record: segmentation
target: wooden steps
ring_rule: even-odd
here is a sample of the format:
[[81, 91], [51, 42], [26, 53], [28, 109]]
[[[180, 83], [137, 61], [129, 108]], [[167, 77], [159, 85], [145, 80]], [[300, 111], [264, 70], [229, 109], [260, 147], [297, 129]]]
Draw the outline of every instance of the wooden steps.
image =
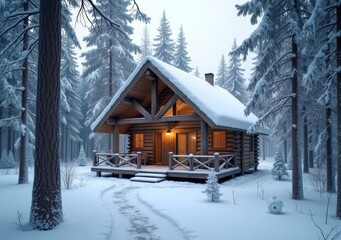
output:
[[167, 177], [166, 174], [154, 173], [139, 173], [135, 174], [135, 177], [130, 178], [131, 181], [140, 182], [144, 182], [157, 183], [166, 180]]

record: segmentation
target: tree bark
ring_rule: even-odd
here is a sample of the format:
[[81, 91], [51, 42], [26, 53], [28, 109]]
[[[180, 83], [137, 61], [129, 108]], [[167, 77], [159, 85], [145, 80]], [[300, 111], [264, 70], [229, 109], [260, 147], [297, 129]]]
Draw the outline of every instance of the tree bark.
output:
[[297, 56], [298, 52], [297, 44], [295, 35], [293, 35], [292, 40], [292, 105], [291, 112], [292, 118], [291, 129], [292, 135], [291, 133], [292, 141], [292, 198], [298, 200], [303, 199], [303, 193], [302, 172], [300, 162], [298, 155], [298, 143], [297, 126], [298, 120], [298, 97], [297, 93], [298, 87], [298, 76], [297, 72], [298, 66]]
[[[27, 133], [28, 129], [27, 124], [27, 110], [28, 106], [27, 102], [28, 86], [28, 55], [24, 60], [22, 66], [23, 67], [22, 74], [22, 85], [23, 89], [21, 99], [21, 123], [25, 129], [24, 130], [25, 132], [20, 131], [20, 135], [19, 166], [19, 175], [18, 184], [23, 184], [28, 183], [28, 170], [27, 147]], [[29, 46], [29, 38], [28, 31], [25, 31], [29, 23], [29, 18], [28, 16], [24, 18], [24, 22], [23, 26], [24, 30], [23, 41], [23, 52], [27, 51]], [[29, 1], [24, 1], [24, 5], [23, 10], [24, 12], [29, 10]]]
[[[337, 218], [341, 219], [341, 74], [338, 70], [337, 75], [337, 130], [338, 144], [337, 148], [338, 150], [337, 171], [337, 195], [336, 216]], [[337, 60], [337, 64], [336, 68], [339, 68], [341, 65], [341, 38], [338, 34], [337, 40], [336, 53]], [[336, 32], [337, 32], [341, 31], [341, 5], [338, 5], [336, 9], [336, 19], [337, 25]]]
[[32, 195], [32, 201], [30, 219], [30, 223], [34, 229], [41, 230], [48, 230], [52, 229], [63, 221], [61, 190], [59, 152], [59, 116], [60, 82], [60, 67], [61, 45], [61, 0], [40, 0], [40, 7], [39, 44], [37, 97], [36, 138], [35, 173]]
[[326, 129], [327, 133], [326, 150], [326, 167], [327, 187], [327, 192], [332, 193], [336, 192], [335, 191], [335, 183], [333, 171], [332, 154], [332, 141], [331, 122], [331, 108], [328, 106], [327, 105], [326, 112]]
[[309, 173], [309, 167], [308, 150], [308, 124], [306, 114], [306, 110], [304, 113], [305, 115], [303, 120], [304, 124], [303, 129], [303, 149], [304, 159], [303, 164], [304, 162], [303, 172], [305, 173]]

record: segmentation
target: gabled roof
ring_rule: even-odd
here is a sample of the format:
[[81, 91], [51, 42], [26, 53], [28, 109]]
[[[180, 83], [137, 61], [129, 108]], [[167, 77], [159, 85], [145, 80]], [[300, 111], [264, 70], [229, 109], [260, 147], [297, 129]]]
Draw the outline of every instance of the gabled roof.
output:
[[[218, 86], [213, 86], [204, 80], [161, 61], [153, 57], [149, 56], [144, 58], [114, 96], [110, 102], [97, 119], [91, 126], [92, 131], [98, 131], [101, 125], [109, 118], [111, 114], [128, 93], [129, 89], [133, 88], [138, 79], [146, 69], [150, 69], [184, 101], [203, 119], [213, 128], [228, 128], [246, 130], [258, 120], [256, 116], [252, 113], [246, 117], [244, 113], [245, 106], [228, 91]], [[267, 130], [261, 129], [258, 133], [267, 133]]]

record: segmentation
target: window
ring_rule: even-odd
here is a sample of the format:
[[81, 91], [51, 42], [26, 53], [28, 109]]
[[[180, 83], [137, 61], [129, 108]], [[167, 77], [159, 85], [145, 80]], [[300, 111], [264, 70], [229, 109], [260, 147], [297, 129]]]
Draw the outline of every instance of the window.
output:
[[138, 133], [134, 134], [133, 140], [134, 148], [143, 148], [144, 146], [144, 134], [142, 133]]
[[213, 131], [212, 134], [212, 148], [225, 148], [226, 146], [226, 131]]

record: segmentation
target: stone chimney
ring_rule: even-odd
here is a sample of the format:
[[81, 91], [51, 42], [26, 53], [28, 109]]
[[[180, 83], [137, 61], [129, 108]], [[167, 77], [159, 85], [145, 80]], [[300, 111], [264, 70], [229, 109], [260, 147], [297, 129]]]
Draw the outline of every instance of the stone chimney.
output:
[[214, 74], [212, 73], [206, 73], [205, 76], [205, 80], [213, 86], [214, 86]]

